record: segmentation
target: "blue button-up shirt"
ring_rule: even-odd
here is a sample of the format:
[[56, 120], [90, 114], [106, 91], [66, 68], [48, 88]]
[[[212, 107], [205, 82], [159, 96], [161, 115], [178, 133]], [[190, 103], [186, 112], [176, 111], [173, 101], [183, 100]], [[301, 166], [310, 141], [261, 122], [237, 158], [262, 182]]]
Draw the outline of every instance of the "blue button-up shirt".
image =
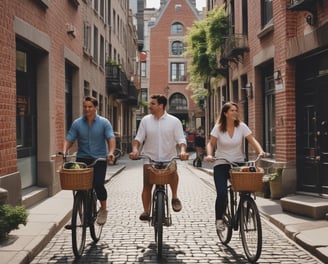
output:
[[107, 140], [115, 136], [110, 122], [106, 118], [96, 115], [96, 117], [92, 124], [89, 126], [86, 117], [82, 116], [73, 121], [73, 123], [65, 138], [73, 144], [77, 139], [78, 145], [77, 157], [90, 158], [106, 158], [108, 151]]

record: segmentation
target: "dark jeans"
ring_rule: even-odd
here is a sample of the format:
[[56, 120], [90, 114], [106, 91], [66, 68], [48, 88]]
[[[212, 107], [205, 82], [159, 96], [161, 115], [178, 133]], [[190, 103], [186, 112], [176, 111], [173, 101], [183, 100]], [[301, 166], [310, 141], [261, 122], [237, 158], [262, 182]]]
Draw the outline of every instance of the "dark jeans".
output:
[[214, 179], [217, 195], [215, 205], [215, 212], [216, 220], [221, 219], [226, 209], [227, 193], [227, 181], [229, 177], [229, 175], [230, 165], [226, 164], [221, 164], [223, 165], [218, 165], [214, 167]]
[[[105, 161], [98, 161], [94, 167], [94, 175], [93, 186], [96, 192], [98, 200], [102, 201], [107, 200], [107, 191], [104, 185], [106, 173], [107, 166], [107, 162]], [[87, 164], [88, 165], [92, 163], [95, 159], [89, 158], [81, 158], [77, 157], [76, 160], [78, 162], [82, 162]]]

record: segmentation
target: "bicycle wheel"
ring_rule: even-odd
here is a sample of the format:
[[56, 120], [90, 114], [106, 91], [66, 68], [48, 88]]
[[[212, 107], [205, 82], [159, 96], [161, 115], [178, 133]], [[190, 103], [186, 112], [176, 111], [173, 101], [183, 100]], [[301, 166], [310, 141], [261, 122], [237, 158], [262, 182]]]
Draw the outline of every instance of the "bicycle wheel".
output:
[[233, 206], [231, 203], [231, 195], [232, 195], [229, 190], [227, 197], [226, 211], [225, 212], [223, 216], [223, 222], [225, 226], [225, 227], [224, 231], [218, 231], [217, 229], [217, 234], [222, 244], [226, 245], [231, 241], [233, 228], [232, 225], [231, 206]]
[[157, 192], [156, 206], [155, 213], [156, 218], [154, 226], [155, 230], [155, 238], [157, 245], [157, 254], [158, 258], [161, 258], [162, 256], [163, 238], [163, 234], [164, 216], [165, 218], [164, 212], [165, 208], [164, 207], [164, 193], [162, 192]]
[[97, 214], [100, 208], [100, 203], [98, 203], [96, 194], [93, 190], [90, 199], [90, 206], [89, 225], [90, 233], [93, 240], [96, 244], [99, 240], [102, 232], [103, 226], [104, 225], [101, 225], [97, 224], [96, 220], [97, 218]]
[[256, 205], [254, 201], [251, 197], [247, 196], [242, 198], [241, 204], [240, 219], [240, 229], [243, 247], [248, 260], [251, 262], [256, 262], [260, 256], [262, 248], [262, 232], [260, 216]]
[[72, 232], [72, 246], [75, 257], [80, 257], [82, 254], [84, 249], [86, 236], [86, 224], [85, 226], [86, 218], [85, 197], [84, 192], [82, 191], [77, 191], [77, 192], [74, 197], [74, 202], [73, 207], [71, 224]]

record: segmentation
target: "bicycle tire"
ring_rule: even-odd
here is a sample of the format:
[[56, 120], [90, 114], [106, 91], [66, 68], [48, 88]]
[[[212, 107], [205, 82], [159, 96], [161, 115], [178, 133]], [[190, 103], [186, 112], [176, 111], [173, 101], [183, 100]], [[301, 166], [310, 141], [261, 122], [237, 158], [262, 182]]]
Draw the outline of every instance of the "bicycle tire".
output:
[[260, 217], [258, 209], [254, 200], [249, 196], [242, 198], [241, 204], [240, 219], [240, 230], [244, 251], [248, 260], [252, 263], [256, 262], [259, 258], [261, 254], [262, 246], [262, 230]]
[[72, 246], [73, 252], [76, 258], [80, 257], [83, 253], [86, 237], [86, 224], [85, 226], [86, 220], [85, 196], [83, 192], [84, 191], [77, 191], [77, 192], [74, 197], [74, 202], [73, 207], [71, 224], [72, 232], [71, 231], [72, 237]]
[[155, 214], [156, 212], [156, 219], [154, 227], [155, 227], [155, 238], [157, 246], [157, 255], [160, 260], [162, 258], [163, 240], [163, 228], [165, 215], [164, 210], [165, 210], [164, 205], [164, 193], [162, 192], [157, 192], [156, 207]]
[[97, 218], [97, 214], [100, 208], [100, 204], [98, 203], [96, 194], [93, 189], [90, 200], [90, 209], [89, 222], [89, 226], [90, 234], [94, 242], [97, 243], [99, 240], [100, 239], [103, 227], [103, 225], [101, 225], [97, 224], [96, 220]]
[[226, 245], [231, 241], [233, 229], [232, 222], [232, 217], [231, 212], [232, 208], [231, 207], [233, 206], [231, 202], [231, 194], [229, 190], [227, 197], [226, 211], [225, 212], [223, 215], [223, 222], [225, 226], [225, 230], [223, 231], [218, 231], [217, 229], [217, 234], [219, 238], [219, 239], [223, 245]]

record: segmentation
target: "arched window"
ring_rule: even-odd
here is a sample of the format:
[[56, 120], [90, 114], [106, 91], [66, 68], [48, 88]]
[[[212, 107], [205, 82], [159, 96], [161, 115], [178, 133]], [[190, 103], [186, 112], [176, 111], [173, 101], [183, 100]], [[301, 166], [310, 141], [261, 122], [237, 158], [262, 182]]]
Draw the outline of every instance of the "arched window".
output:
[[179, 93], [176, 93], [172, 95], [169, 100], [169, 107], [170, 111], [175, 112], [184, 112], [188, 110], [187, 100], [186, 99], [184, 95]]
[[184, 46], [183, 42], [179, 41], [174, 41], [171, 46], [171, 51], [172, 55], [182, 55], [182, 54], [184, 50]]
[[172, 24], [171, 27], [171, 34], [183, 34], [183, 25], [181, 23], [177, 22], [176, 22]]

